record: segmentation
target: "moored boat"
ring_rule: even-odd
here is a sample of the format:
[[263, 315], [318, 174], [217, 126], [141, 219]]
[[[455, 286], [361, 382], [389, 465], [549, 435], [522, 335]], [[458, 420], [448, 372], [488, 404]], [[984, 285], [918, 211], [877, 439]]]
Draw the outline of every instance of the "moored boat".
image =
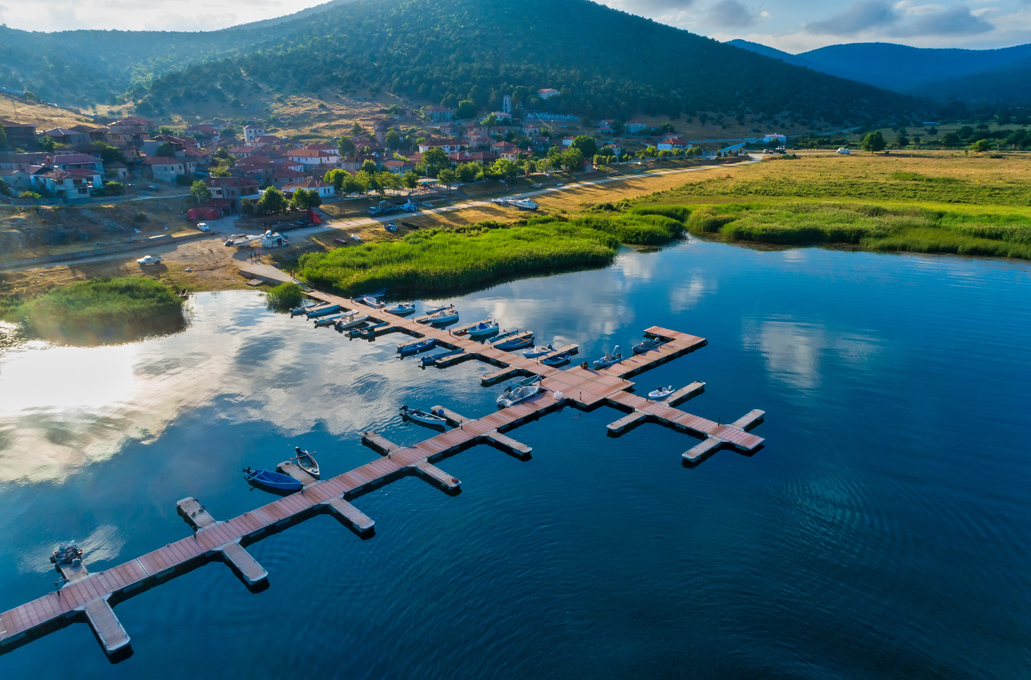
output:
[[334, 328], [339, 332], [360, 326], [368, 320], [368, 315], [351, 315], [353, 316], [348, 316], [337, 321]]
[[437, 325], [455, 322], [459, 320], [459, 312], [452, 306], [443, 309], [424, 317], [421, 322], [427, 324]]
[[375, 297], [370, 295], [366, 295], [358, 299], [358, 301], [366, 305], [377, 309], [381, 309], [385, 307], [385, 303], [381, 302]]
[[565, 351], [567, 352], [561, 352], [547, 356], [541, 360], [542, 364], [550, 366], [558, 366], [568, 362], [571, 356], [571, 352]]
[[436, 338], [427, 338], [411, 344], [398, 346], [397, 352], [403, 356], [407, 356], [420, 353], [432, 349], [436, 344]]
[[656, 348], [664, 344], [659, 338], [646, 338], [641, 342], [633, 346], [632, 350], [634, 354], [641, 354]]
[[499, 343], [494, 344], [493, 347], [500, 350], [511, 351], [521, 349], [532, 346], [533, 340], [532, 334], [524, 337], [514, 337], [506, 339]]
[[543, 356], [554, 351], [554, 347], [550, 344], [546, 346], [536, 346], [530, 349], [525, 350], [522, 354], [525, 358], [535, 358]]
[[497, 399], [497, 405], [501, 408], [508, 408], [524, 401], [538, 394], [542, 388], [537, 384], [531, 384], [529, 385], [522, 385], [504, 393]]
[[453, 350], [444, 352], [439, 354], [423, 357], [421, 359], [422, 366], [432, 365], [436, 364], [438, 361], [459, 355], [464, 353], [464, 349], [460, 348]]
[[332, 304], [311, 309], [305, 312], [306, 318], [310, 320], [333, 314], [339, 312], [342, 307], [338, 304]]
[[522, 331], [517, 329], [517, 330], [508, 331], [504, 331], [497, 335], [487, 341], [488, 344], [495, 345], [500, 342], [515, 335], [519, 335]]
[[301, 483], [290, 476], [269, 470], [265, 469], [261, 470], [254, 470], [249, 467], [244, 469], [245, 478], [251, 485], [264, 490], [280, 494], [287, 494], [299, 491], [302, 487]]
[[673, 386], [663, 387], [659, 386], [656, 390], [649, 392], [648, 397], [649, 399], [659, 401], [666, 399], [674, 392]]
[[384, 308], [384, 311], [399, 316], [407, 316], [415, 312], [415, 307], [414, 303], [397, 303], [397, 304]]
[[446, 428], [447, 424], [447, 419], [442, 416], [432, 413], [432, 412], [419, 409], [411, 409], [403, 405], [400, 409], [402, 417], [417, 423], [431, 427], [442, 428]]
[[314, 457], [314, 452], [309, 453], [299, 447], [295, 447], [295, 461], [300, 468], [317, 480], [320, 479], [320, 469], [318, 464]]
[[314, 327], [316, 328], [332, 326], [339, 320], [348, 317], [350, 313], [345, 313], [343, 314], [338, 314], [314, 319]]
[[499, 326], [497, 322], [492, 319], [488, 319], [478, 323], [470, 328], [467, 332], [470, 337], [484, 337], [498, 332]]
[[351, 335], [351, 337], [371, 338], [375, 338], [377, 330], [388, 325], [386, 322], [380, 322], [378, 323], [369, 325], [363, 328], [358, 329], [352, 329], [351, 334], [357, 332], [357, 336]]
[[309, 311], [313, 309], [316, 305], [304, 304], [299, 307], [294, 308], [290, 310], [291, 318], [301, 315], [305, 314]]
[[611, 352], [607, 352], [602, 358], [594, 362], [594, 368], [597, 369], [609, 367], [622, 361], [623, 360], [620, 347], [617, 344]]

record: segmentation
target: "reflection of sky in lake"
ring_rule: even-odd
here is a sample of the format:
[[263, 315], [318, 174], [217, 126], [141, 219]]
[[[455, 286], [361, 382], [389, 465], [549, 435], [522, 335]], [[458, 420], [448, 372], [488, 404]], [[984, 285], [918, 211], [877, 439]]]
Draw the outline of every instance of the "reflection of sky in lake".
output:
[[[464, 323], [495, 315], [503, 327], [535, 330], [537, 342], [580, 343], [586, 361], [619, 343], [626, 351], [648, 325], [664, 326], [707, 337], [709, 346], [636, 378], [639, 394], [661, 385], [706, 381], [706, 390], [683, 408], [727, 423], [754, 408], [766, 409], [766, 448], [750, 458], [723, 451], [696, 469], [681, 468], [679, 455], [698, 440], [648, 423], [616, 439], [604, 427], [621, 415], [613, 408], [553, 414], [510, 433], [535, 449], [531, 461], [519, 462], [484, 445], [438, 463], [464, 482], [457, 498], [409, 478], [353, 501], [377, 523], [377, 538], [360, 542], [328, 518], [318, 517], [249, 547], [274, 580], [271, 590], [252, 597], [221, 566], [206, 567], [118, 605], [137, 648], [134, 659], [110, 669], [86, 629], [69, 628], [0, 658], [2, 677], [63, 678], [55, 658], [74, 658], [81, 677], [166, 679], [211, 674], [213, 657], [226, 677], [289, 678], [303, 664], [312, 677], [430, 677], [862, 677], [1021, 677], [1027, 667], [1031, 464], [1025, 454], [1027, 387], [1031, 382], [1031, 268], [1026, 264], [810, 250], [763, 252], [693, 241], [655, 253], [624, 252], [611, 268], [512, 282], [456, 299]], [[403, 445], [431, 434], [398, 418], [398, 405], [446, 405], [470, 417], [490, 413], [501, 386], [482, 388], [477, 378], [494, 368], [471, 362], [440, 371], [395, 359], [396, 335], [367, 344], [267, 311], [253, 291], [196, 295], [192, 327], [182, 334], [118, 347], [75, 349], [28, 343], [0, 354], [0, 611], [48, 590], [54, 578], [46, 559], [56, 541], [77, 537], [99, 569], [187, 535], [174, 501], [194, 495], [223, 520], [269, 500], [241, 480], [240, 467], [275, 465], [297, 444], [315, 450], [330, 475], [374, 459], [358, 435], [370, 428]]]

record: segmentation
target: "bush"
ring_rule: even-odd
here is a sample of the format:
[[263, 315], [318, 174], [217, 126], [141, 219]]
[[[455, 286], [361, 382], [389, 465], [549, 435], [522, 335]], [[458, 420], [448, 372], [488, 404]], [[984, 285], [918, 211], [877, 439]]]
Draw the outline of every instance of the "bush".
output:
[[143, 211], [138, 211], [132, 216], [132, 220], [137, 223], [143, 224], [149, 221], [149, 216]]
[[41, 194], [33, 191], [23, 191], [17, 195], [19, 199], [32, 200], [39, 200], [43, 198]]
[[288, 311], [293, 308], [300, 306], [304, 296], [303, 291], [298, 284], [291, 282], [285, 282], [274, 287], [266, 293], [266, 301], [269, 309], [275, 311]]

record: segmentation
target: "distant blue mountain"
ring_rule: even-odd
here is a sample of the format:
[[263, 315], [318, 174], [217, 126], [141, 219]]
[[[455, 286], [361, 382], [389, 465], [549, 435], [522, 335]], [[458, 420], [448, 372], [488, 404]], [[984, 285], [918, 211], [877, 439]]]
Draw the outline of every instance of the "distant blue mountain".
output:
[[824, 73], [908, 94], [916, 94], [944, 100], [957, 98], [968, 101], [1007, 101], [1011, 103], [1031, 103], [1030, 95], [1020, 94], [1029, 88], [1023, 86], [1031, 76], [1031, 44], [993, 50], [937, 49], [918, 48], [888, 43], [862, 43], [834, 45], [794, 55], [759, 44], [742, 40], [732, 40], [729, 44], [753, 52]]

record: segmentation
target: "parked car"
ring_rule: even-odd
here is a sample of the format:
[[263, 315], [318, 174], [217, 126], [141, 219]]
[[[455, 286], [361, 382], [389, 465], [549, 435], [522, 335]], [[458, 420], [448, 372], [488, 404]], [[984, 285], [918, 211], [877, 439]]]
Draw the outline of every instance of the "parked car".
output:
[[137, 260], [138, 264], [143, 265], [149, 265], [161, 263], [163, 260], [163, 258], [159, 256], [147, 255]]
[[202, 222], [198, 223], [197, 223], [196, 227], [199, 231], [204, 232], [210, 232], [210, 228], [206, 223]]

